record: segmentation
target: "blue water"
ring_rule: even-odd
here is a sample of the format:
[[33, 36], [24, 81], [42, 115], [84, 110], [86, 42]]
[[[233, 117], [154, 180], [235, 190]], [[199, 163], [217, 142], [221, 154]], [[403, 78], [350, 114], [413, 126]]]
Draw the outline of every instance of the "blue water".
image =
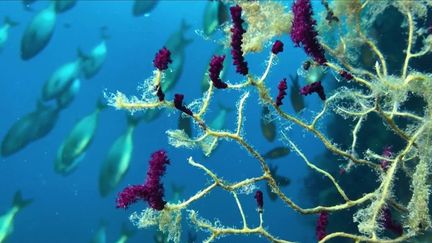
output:
[[[130, 170], [116, 191], [105, 198], [99, 197], [98, 182], [100, 166], [114, 140], [124, 132], [126, 127], [125, 112], [109, 108], [101, 113], [96, 136], [77, 170], [65, 177], [54, 173], [53, 164], [58, 147], [77, 121], [95, 109], [96, 101], [105, 90], [112, 91], [120, 90], [126, 94], [137, 95], [136, 86], [153, 73], [152, 59], [157, 50], [161, 48], [171, 33], [177, 30], [183, 17], [192, 27], [185, 35], [195, 40], [186, 49], [186, 61], [183, 73], [173, 92], [185, 95], [185, 101], [189, 102], [201, 96], [200, 83], [209, 59], [216, 46], [212, 41], [205, 40], [194, 32], [202, 28], [202, 18], [205, 1], [161, 1], [148, 17], [132, 17], [132, 1], [80, 1], [70, 10], [58, 16], [54, 34], [48, 45], [40, 54], [28, 61], [22, 61], [19, 54], [21, 37], [27, 25], [36, 12], [46, 7], [50, 2], [38, 1], [33, 5], [34, 12], [24, 11], [20, 1], [0, 1], [0, 16], [9, 16], [21, 24], [9, 31], [9, 38], [0, 56], [0, 111], [0, 138], [4, 137], [9, 128], [20, 118], [34, 109], [41, 94], [42, 86], [55, 69], [67, 62], [75, 60], [77, 47], [87, 52], [100, 42], [99, 28], [106, 25], [111, 38], [107, 41], [108, 53], [107, 60], [98, 74], [90, 80], [82, 80], [81, 89], [72, 104], [62, 111], [55, 127], [46, 137], [36, 141], [17, 153], [0, 160], [0, 215], [9, 210], [15, 191], [21, 190], [24, 198], [33, 198], [35, 202], [20, 212], [16, 218], [13, 232], [7, 242], [89, 242], [97, 230], [101, 220], [107, 221], [107, 242], [114, 242], [119, 237], [121, 224], [127, 222], [132, 229], [128, 217], [131, 213], [145, 208], [148, 204], [138, 203], [127, 210], [115, 209], [115, 197], [128, 184], [138, 184], [144, 181], [150, 153], [162, 148], [166, 150], [171, 161], [164, 179], [167, 201], [172, 195], [171, 182], [186, 187], [182, 197], [186, 199], [210, 183], [209, 178], [201, 171], [188, 165], [186, 160], [190, 155], [198, 162], [205, 164], [220, 176], [232, 182], [261, 174], [258, 162], [232, 141], [221, 141], [212, 158], [204, 159], [200, 150], [175, 149], [168, 144], [165, 130], [177, 128], [178, 111], [169, 111], [152, 123], [140, 123], [134, 135], [134, 150]], [[260, 182], [259, 186], [264, 192], [264, 224], [271, 233], [287, 240], [305, 242], [315, 242], [314, 222], [317, 216], [302, 216], [283, 204], [280, 199], [271, 203], [266, 193], [264, 184]], [[219, 188], [190, 207], [213, 222], [217, 217], [224, 225], [242, 227], [241, 219], [233, 197]], [[279, 174], [288, 176], [292, 183], [282, 191], [302, 207], [312, 206], [305, 195], [303, 179], [308, 169], [300, 158], [293, 152], [288, 156], [273, 162], [279, 166]], [[255, 91], [251, 91], [246, 108], [245, 139], [261, 153], [283, 143], [279, 141], [268, 143], [260, 133], [259, 120], [261, 111]], [[277, 93], [277, 82], [295, 71], [305, 58], [302, 49], [293, 47], [288, 35], [280, 38], [286, 44], [285, 50], [267, 80], [273, 95]], [[287, 133], [312, 160], [320, 151], [321, 145], [296, 126]], [[253, 227], [258, 225], [258, 215], [253, 194], [240, 196], [249, 225]], [[258, 76], [264, 71], [268, 50], [261, 54], [251, 54], [247, 56], [251, 72]], [[219, 102], [233, 107], [243, 92], [221, 91], [215, 96]], [[155, 228], [140, 230], [128, 242], [153, 242]], [[222, 238], [218, 242], [266, 242], [266, 239], [254, 236], [233, 236]], [[320, 107], [317, 97], [307, 98], [308, 110], [302, 116], [310, 116], [311, 111], [318, 111]], [[226, 129], [233, 131], [236, 126], [236, 115], [233, 111], [228, 117]], [[242, 77], [234, 72], [231, 65], [228, 77], [231, 82], [240, 82]], [[217, 114], [217, 100], [212, 103], [210, 114], [206, 117], [209, 121]], [[184, 221], [182, 242], [186, 242], [187, 230], [195, 230]], [[294, 114], [287, 97], [283, 110]], [[208, 236], [205, 232], [198, 232], [198, 243]], [[63, 24], [69, 24], [71, 28], [65, 28]], [[166, 95], [170, 100], [173, 93]]]

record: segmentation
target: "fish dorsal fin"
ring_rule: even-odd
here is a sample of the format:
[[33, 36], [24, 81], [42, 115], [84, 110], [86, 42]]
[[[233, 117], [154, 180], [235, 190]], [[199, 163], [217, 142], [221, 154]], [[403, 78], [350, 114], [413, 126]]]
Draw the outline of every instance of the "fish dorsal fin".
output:
[[8, 24], [9, 26], [14, 27], [18, 25], [19, 25], [19, 23], [13, 20], [8, 16], [7, 15], [4, 19], [4, 24]]

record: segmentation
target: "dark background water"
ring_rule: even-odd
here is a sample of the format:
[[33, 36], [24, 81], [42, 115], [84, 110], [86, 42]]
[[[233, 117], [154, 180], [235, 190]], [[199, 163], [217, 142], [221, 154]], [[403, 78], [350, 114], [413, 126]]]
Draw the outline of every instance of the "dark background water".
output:
[[[100, 42], [99, 28], [106, 25], [111, 38], [107, 41], [108, 53], [106, 62], [99, 73], [90, 80], [82, 80], [80, 91], [70, 107], [61, 112], [59, 120], [51, 133], [10, 157], [0, 159], [0, 212], [5, 212], [10, 208], [14, 193], [20, 189], [25, 198], [33, 198], [35, 202], [16, 216], [14, 231], [7, 242], [88, 242], [97, 230], [102, 219], [107, 221], [107, 242], [113, 242], [119, 237], [121, 224], [128, 221], [130, 213], [145, 208], [147, 204], [139, 203], [126, 211], [115, 207], [116, 193], [129, 184], [139, 184], [144, 180], [150, 154], [161, 148], [167, 149], [171, 161], [164, 179], [167, 201], [172, 195], [170, 184], [175, 183], [186, 187], [182, 197], [186, 199], [210, 183], [209, 178], [200, 171], [187, 165], [187, 158], [191, 156], [231, 182], [260, 175], [259, 163], [236, 144], [230, 141], [221, 141], [213, 156], [205, 160], [200, 150], [175, 149], [168, 144], [165, 130], [177, 128], [178, 111], [167, 111], [153, 123], [141, 123], [135, 131], [133, 156], [129, 172], [116, 191], [105, 198], [99, 197], [98, 180], [100, 166], [114, 140], [124, 132], [126, 127], [125, 112], [109, 108], [101, 113], [95, 139], [77, 169], [71, 175], [64, 177], [53, 172], [53, 163], [58, 147], [77, 121], [94, 110], [96, 102], [103, 92], [120, 90], [127, 94], [137, 94], [136, 86], [153, 73], [152, 60], [156, 51], [161, 48], [171, 33], [177, 30], [183, 17], [192, 27], [185, 35], [195, 40], [186, 49], [186, 61], [183, 73], [174, 90], [166, 96], [171, 98], [174, 92], [185, 94], [185, 101], [189, 102], [201, 96], [200, 84], [210, 57], [217, 45], [211, 40], [206, 40], [195, 32], [202, 29], [202, 20], [205, 1], [161, 1], [148, 17], [132, 17], [132, 1], [79, 1], [74, 8], [58, 16], [54, 34], [48, 46], [36, 57], [28, 61], [21, 61], [19, 53], [21, 37], [26, 26], [37, 11], [46, 7], [50, 2], [38, 1], [33, 6], [34, 12], [24, 11], [21, 1], [0, 1], [0, 16], [9, 16], [21, 24], [9, 31], [9, 39], [0, 55], [0, 107], [1, 111], [0, 128], [0, 138], [4, 136], [13, 123], [35, 108], [45, 81], [55, 69], [67, 62], [75, 60], [78, 46], [87, 52]], [[303, 242], [315, 242], [314, 222], [317, 216], [302, 216], [283, 204], [280, 200], [271, 203], [266, 193], [264, 184], [260, 183], [259, 188], [263, 190], [265, 203], [264, 224], [271, 233], [284, 239]], [[241, 227], [241, 220], [233, 196], [217, 188], [206, 197], [191, 205], [192, 209], [198, 210], [201, 216], [213, 221], [217, 218], [225, 225]], [[307, 170], [305, 164], [294, 152], [272, 163], [279, 165], [279, 173], [291, 178], [291, 185], [283, 189], [284, 193], [302, 207], [312, 206], [305, 197], [304, 176]], [[247, 102], [244, 135], [249, 143], [262, 153], [278, 145], [283, 145], [281, 141], [267, 142], [260, 131], [259, 122], [261, 110], [256, 94], [253, 90]], [[276, 97], [278, 81], [295, 72], [305, 58], [301, 48], [295, 48], [287, 35], [280, 38], [286, 43], [285, 50], [266, 81]], [[294, 125], [288, 134], [311, 160], [322, 148], [321, 144]], [[217, 114], [217, 102], [233, 107], [243, 92], [225, 91], [217, 93], [210, 112], [206, 117], [209, 122]], [[240, 196], [249, 225], [253, 227], [258, 225], [258, 215], [253, 194]], [[246, 58], [249, 62], [251, 73], [259, 75], [264, 71], [270, 45], [262, 54], [249, 54]], [[152, 242], [155, 229], [138, 230], [129, 242]], [[267, 242], [262, 238], [255, 236], [224, 237], [219, 242]], [[309, 117], [321, 107], [318, 98], [310, 96], [307, 100], [308, 108], [301, 116]], [[235, 130], [236, 112], [231, 112], [228, 117], [226, 129]], [[229, 80], [234, 83], [242, 80], [230, 65]], [[283, 110], [294, 114], [287, 97]], [[191, 225], [184, 223], [183, 243]], [[208, 236], [200, 231], [198, 235], [198, 243]], [[279, 124], [279, 131], [289, 124]], [[63, 24], [69, 24], [71, 28], [65, 28]], [[283, 2], [289, 7], [292, 2]]]

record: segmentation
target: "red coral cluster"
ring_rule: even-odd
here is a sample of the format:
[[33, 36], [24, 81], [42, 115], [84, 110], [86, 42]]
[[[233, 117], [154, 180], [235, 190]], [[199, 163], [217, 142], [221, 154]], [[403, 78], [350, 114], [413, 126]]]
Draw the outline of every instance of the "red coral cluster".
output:
[[279, 82], [278, 87], [279, 92], [276, 98], [276, 105], [279, 106], [283, 104], [282, 101], [287, 93], [286, 94], [287, 85], [286, 78], [285, 78]]
[[309, 56], [313, 57], [314, 61], [320, 64], [320, 65], [324, 65], [327, 61], [324, 54], [324, 50], [318, 41], [317, 36], [319, 35], [315, 29], [316, 21], [312, 17], [313, 13], [311, 4], [310, 0], [296, 0], [292, 7], [292, 11], [294, 15], [292, 24], [291, 37], [296, 46], [300, 46], [301, 43], [305, 51]]
[[401, 236], [403, 233], [403, 229], [402, 225], [394, 221], [392, 215], [391, 210], [387, 207], [385, 207], [382, 212], [381, 219], [382, 222], [385, 229], [389, 230], [395, 234], [399, 236]]
[[214, 55], [211, 60], [210, 64], [209, 73], [210, 78], [214, 86], [219, 89], [224, 89], [228, 87], [228, 85], [221, 80], [220, 77], [220, 72], [222, 71], [223, 67], [223, 62], [225, 58], [225, 55], [220, 56]]
[[164, 174], [166, 169], [166, 165], [169, 164], [169, 160], [164, 150], [160, 150], [153, 153], [149, 162], [149, 166], [145, 183], [140, 185], [135, 185], [126, 187], [122, 192], [120, 192], [117, 198], [117, 208], [128, 208], [132, 204], [136, 202], [141, 199], [142, 200], [147, 201], [150, 207], [156, 210], [162, 210], [167, 202], [163, 200], [164, 192], [164, 188], [161, 182], [161, 178]]
[[[386, 146], [384, 149], [382, 156], [385, 158], [391, 158], [393, 154], [392, 149], [392, 147], [390, 146]], [[383, 171], [386, 172], [389, 166], [389, 161], [384, 159], [380, 161], [380, 165]]]
[[166, 70], [168, 67], [168, 63], [172, 63], [170, 51], [165, 47], [164, 47], [157, 52], [153, 61], [154, 67], [155, 67], [161, 71]]
[[174, 100], [174, 104], [175, 108], [176, 108], [181, 111], [189, 115], [189, 116], [193, 116], [193, 112], [188, 108], [184, 105], [183, 104], [184, 95], [182, 94], [175, 94]]
[[257, 190], [255, 195], [254, 198], [255, 198], [257, 203], [259, 213], [260, 212], [262, 212], [263, 208], [263, 203], [264, 205], [263, 198], [263, 194], [261, 190]]
[[283, 42], [279, 41], [281, 40], [276, 40], [272, 47], [272, 50], [271, 50], [273, 54], [277, 55], [279, 53], [283, 51]]
[[329, 219], [328, 221], [329, 216], [328, 212], [324, 211], [320, 213], [320, 214], [316, 224], [316, 232], [315, 230], [317, 240], [321, 240], [327, 235], [326, 232], [326, 228], [328, 224]]
[[352, 74], [344, 70], [340, 70], [339, 73], [339, 75], [343, 77], [344, 79], [348, 80], [352, 80], [353, 78]]
[[302, 88], [301, 87], [300, 93], [305, 96], [313, 93], [317, 93], [322, 100], [326, 100], [326, 97], [323, 86], [322, 86], [320, 81], [318, 81], [311, 84], [307, 85]]
[[231, 51], [233, 62], [236, 67], [236, 72], [244, 75], [248, 75], [248, 66], [243, 56], [242, 46], [242, 35], [246, 32], [242, 25], [244, 21], [241, 17], [242, 9], [239, 5], [237, 5], [230, 8], [231, 18], [232, 16], [233, 27], [230, 29], [232, 33], [231, 38], [231, 47], [232, 47]]

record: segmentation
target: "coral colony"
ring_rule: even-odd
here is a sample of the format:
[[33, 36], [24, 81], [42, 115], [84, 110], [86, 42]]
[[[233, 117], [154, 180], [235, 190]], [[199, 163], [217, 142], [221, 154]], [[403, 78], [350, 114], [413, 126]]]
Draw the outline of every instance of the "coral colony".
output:
[[118, 196], [117, 201], [117, 208], [125, 208], [139, 200], [147, 201], [150, 207], [156, 210], [162, 210], [166, 203], [163, 199], [164, 193], [164, 188], [161, 182], [161, 178], [164, 174], [166, 169], [166, 165], [170, 163], [164, 150], [160, 150], [153, 153], [149, 162], [149, 166], [145, 183], [141, 185], [135, 185], [126, 187]]
[[[428, 7], [426, 1], [372, 1], [352, 0], [324, 2], [324, 14], [313, 15], [311, 0], [295, 0], [290, 12], [281, 2], [261, 1], [240, 1], [230, 8], [232, 23], [225, 31], [229, 35], [224, 42], [225, 46], [230, 46], [234, 65], [240, 79], [237, 83], [227, 83], [221, 80], [220, 74], [225, 56], [213, 56], [208, 73], [209, 88], [200, 102], [194, 102], [194, 113], [181, 94], [175, 94], [174, 100], [166, 100], [160, 86], [164, 79], [163, 73], [171, 62], [170, 51], [164, 48], [158, 52], [153, 62], [156, 69], [141, 98], [135, 97], [130, 98], [119, 92], [108, 97], [110, 105], [133, 112], [150, 109], [175, 109], [189, 116], [196, 123], [197, 137], [190, 138], [181, 130], [167, 130], [169, 143], [175, 147], [185, 147], [191, 149], [201, 149], [206, 156], [211, 156], [218, 140], [223, 139], [236, 143], [255, 159], [263, 174], [237, 182], [226, 181], [202, 164], [189, 157], [188, 162], [191, 167], [203, 171], [212, 181], [189, 198], [177, 203], [168, 203], [163, 200], [164, 191], [161, 178], [169, 161], [164, 150], [155, 152], [151, 158], [145, 184], [126, 187], [118, 196], [117, 207], [125, 208], [140, 200], [148, 201], [149, 207], [140, 212], [133, 213], [130, 218], [139, 228], [157, 226], [172, 241], [180, 243], [183, 217], [186, 213], [188, 221], [198, 229], [209, 234], [205, 242], [211, 242], [228, 235], [252, 234], [262, 236], [273, 242], [291, 242], [272, 234], [271, 227], [265, 224], [264, 197], [260, 190], [251, 190], [259, 182], [265, 182], [276, 196], [291, 209], [301, 214], [314, 215], [317, 219], [315, 227], [315, 236], [319, 242], [347, 240], [357, 242], [403, 242], [422, 234], [432, 226], [429, 210], [430, 185], [432, 154], [432, 75], [419, 67], [413, 65], [413, 59], [421, 60], [426, 55], [432, 53], [432, 37], [425, 26]], [[245, 115], [244, 108], [250, 92], [256, 92], [260, 100], [253, 105], [268, 106], [278, 119], [280, 126], [296, 127], [311, 134], [336, 158], [328, 164], [318, 162], [324, 157], [313, 158], [302, 152], [290, 135], [289, 130], [281, 129], [280, 138], [318, 178], [329, 181], [325, 193], [315, 193], [332, 195], [332, 200], [326, 200], [325, 196], [319, 196], [316, 207], [303, 208], [282, 191], [262, 154], [248, 140], [243, 132]], [[252, 75], [243, 56], [265, 49], [270, 42], [284, 33], [290, 34], [293, 46], [302, 47], [311, 60], [301, 60], [298, 65], [307, 72], [311, 65], [324, 66], [329, 73], [343, 78], [332, 85], [337, 87], [326, 95], [321, 82], [335, 82], [322, 80], [304, 86], [299, 92], [304, 96], [317, 92], [322, 101], [322, 108], [310, 121], [295, 113], [291, 114], [282, 104], [288, 84], [284, 77], [275, 90], [275, 80], [268, 80], [268, 74], [275, 62], [270, 61], [278, 55], [283, 55], [283, 43], [279, 40], [273, 42], [267, 67], [262, 75]], [[194, 201], [205, 199], [217, 187], [233, 196], [241, 216], [242, 226], [225, 226], [201, 217], [193, 208]], [[235, 131], [214, 130], [207, 125], [206, 116], [215, 88], [221, 91], [233, 89], [242, 92], [237, 108], [238, 117]], [[395, 33], [406, 32], [405, 48], [401, 52], [400, 66], [390, 65], [380, 47], [388, 44], [386, 36], [368, 37], [369, 30], [377, 19], [385, 15], [387, 9], [397, 11], [403, 23]], [[344, 143], [335, 144], [333, 136], [321, 127], [323, 117], [328, 114], [345, 120], [350, 126]], [[259, 226], [254, 225], [247, 221], [240, 194], [254, 191], [259, 213]], [[337, 178], [349, 179], [349, 174], [369, 172], [368, 177], [362, 176], [362, 183], [354, 182], [347, 184]], [[336, 228], [352, 225], [338, 222], [339, 215], [347, 215], [356, 227], [346, 230]], [[367, 48], [373, 61], [372, 67], [358, 52], [362, 48]], [[378, 125], [384, 134], [361, 136], [363, 131], [368, 131]], [[269, 30], [259, 29], [260, 36], [246, 35], [260, 26], [265, 26]], [[404, 106], [407, 101], [420, 102], [418, 106]], [[404, 184], [403, 197], [394, 191]], [[292, 19], [286, 25], [279, 23], [277, 19]], [[271, 22], [264, 22], [275, 13], [280, 14]], [[373, 186], [366, 190], [362, 187], [365, 182]], [[337, 194], [340, 202], [333, 201]], [[374, 122], [367, 122], [373, 116]], [[254, 46], [248, 49], [244, 46]], [[248, 200], [254, 200], [251, 195]]]

